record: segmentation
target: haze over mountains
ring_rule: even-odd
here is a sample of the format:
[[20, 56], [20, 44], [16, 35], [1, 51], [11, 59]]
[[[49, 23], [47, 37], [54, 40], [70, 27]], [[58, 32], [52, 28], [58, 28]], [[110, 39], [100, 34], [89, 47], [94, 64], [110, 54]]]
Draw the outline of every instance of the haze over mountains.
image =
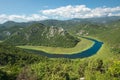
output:
[[108, 24], [112, 22], [120, 20], [120, 17], [112, 16], [114, 17], [107, 17], [93, 18], [80, 19], [76, 18], [69, 20], [63, 20], [65, 21], [57, 20], [50, 19], [48, 20], [38, 21], [24, 22], [20, 22], [8, 21], [2, 24], [0, 24], [0, 39], [4, 39], [6, 37], [10, 35], [21, 28], [27, 27], [33, 24], [37, 23], [41, 23], [47, 26], [61, 27], [67, 30], [70, 30], [71, 28], [73, 29], [74, 27], [78, 27], [79, 25], [79, 28], [86, 26], [86, 25], [94, 27], [92, 26], [95, 26], [97, 23], [97, 26], [102, 26], [102, 27], [106, 24]]
[[[5, 40], [5, 43], [15, 45], [35, 45], [50, 46], [67, 47], [72, 47], [76, 45], [79, 41], [76, 37], [75, 39], [72, 35], [75, 35], [80, 36], [82, 35], [85, 36], [89, 36], [93, 35], [94, 36], [98, 34], [102, 34], [103, 33], [107, 31], [105, 30], [109, 30], [108, 33], [111, 29], [112, 31], [115, 27], [113, 26], [117, 26], [118, 28], [117, 23], [118, 25], [120, 21], [120, 17], [100, 17], [102, 18], [97, 18], [79, 19], [75, 19], [60, 21], [62, 20], [51, 20], [53, 19], [41, 21], [24, 22], [20, 23], [11, 21], [9, 21], [0, 25], [0, 40]], [[71, 35], [69, 33], [73, 34]], [[113, 27], [110, 27], [111, 26]]]
[[[20, 37], [19, 33], [21, 33], [21, 38], [24, 35], [27, 39], [27, 37], [28, 36], [29, 35], [33, 34], [29, 32], [32, 31], [29, 29], [33, 29], [36, 30], [36, 34], [35, 35], [40, 37], [41, 35], [45, 36], [45, 35], [41, 34], [46, 32], [46, 37], [48, 37], [47, 35], [49, 34], [53, 34], [57, 36], [61, 36], [65, 35], [65, 36], [69, 34], [68, 32], [73, 33], [71, 34], [82, 35], [91, 35], [96, 33], [100, 33], [101, 32], [102, 34], [103, 30], [104, 30], [110, 26], [107, 27], [107, 25], [112, 24], [113, 26], [115, 25], [111, 23], [117, 22], [115, 23], [119, 23], [120, 17], [116, 17], [114, 16], [112, 17], [107, 17], [95, 18], [79, 19], [63, 20], [65, 21], [57, 20], [52, 20], [52, 19], [40, 21], [24, 22], [19, 23], [19, 22], [8, 21], [2, 24], [0, 24], [0, 40], [4, 40], [8, 38], [9, 37], [13, 36], [13, 34]], [[53, 29], [52, 33], [50, 33], [50, 29]], [[28, 35], [24, 34], [27, 32], [28, 34]], [[24, 41], [20, 40], [23, 42], [27, 42], [23, 40]], [[38, 42], [35, 43], [38, 44]], [[34, 33], [35, 31], [32, 32]], [[42, 38], [44, 37], [41, 37], [41, 39]], [[37, 24], [37, 28], [36, 26]], [[38, 27], [39, 25], [39, 29]], [[38, 29], [38, 33], [37, 31]], [[52, 35], [48, 35], [50, 36]], [[27, 40], [26, 38], [25, 40]], [[60, 31], [62, 32], [59, 32]]]
[[120, 16], [112, 16], [110, 17], [103, 17], [89, 18], [75, 18], [67, 20], [62, 20], [50, 19], [38, 21], [22, 22], [20, 22], [8, 21], [2, 24], [0, 24], [0, 27], [4, 26], [5, 27], [19, 26], [23, 26], [22, 25], [24, 26], [29, 24], [29, 25], [33, 23], [38, 23], [39, 22], [45, 24], [50, 23], [54, 25], [58, 22], [61, 23], [65, 22], [64, 23], [66, 22], [67, 25], [67, 22], [73, 22], [73, 23], [77, 22], [75, 23], [79, 22], [83, 23], [84, 22], [97, 23], [106, 23], [119, 20], [120, 18]]

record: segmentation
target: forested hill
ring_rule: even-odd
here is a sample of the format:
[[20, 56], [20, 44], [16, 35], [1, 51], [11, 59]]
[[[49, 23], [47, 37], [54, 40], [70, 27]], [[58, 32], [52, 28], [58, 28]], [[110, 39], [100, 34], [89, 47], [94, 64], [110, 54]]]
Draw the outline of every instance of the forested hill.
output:
[[47, 46], [68, 47], [72, 47], [76, 45], [78, 41], [78, 40], [69, 34], [69, 33], [77, 35], [89, 36], [93, 36], [97, 34], [106, 32], [106, 30], [112, 30], [114, 29], [116, 25], [112, 25], [118, 23], [119, 23], [120, 17], [116, 17], [112, 16], [114, 17], [109, 17], [93, 18], [79, 19], [63, 20], [51, 20], [53, 19], [41, 21], [24, 22], [20, 23], [11, 21], [5, 22], [7, 23], [0, 24], [0, 40], [5, 40], [5, 43], [9, 44], [20, 45], [36, 45]]
[[22, 29], [17, 31], [11, 35], [8, 39], [6, 39], [3, 43], [11, 45], [27, 45], [42, 46], [46, 46], [61, 47], [74, 47], [79, 41], [78, 39], [72, 36], [66, 31], [63, 28], [59, 27], [60, 28], [52, 26], [51, 27], [47, 27], [44, 25], [40, 23], [36, 23], [34, 24], [33, 24], [30, 26], [23, 28]]
[[[92, 32], [94, 33], [92, 29], [94, 29], [94, 28], [98, 30], [99, 29], [96, 27], [101, 26], [98, 28], [101, 28], [106, 24], [107, 24], [118, 21], [119, 19], [120, 21], [120, 17], [117, 17], [113, 16], [111, 17], [106, 17], [94, 18], [90, 18], [82, 19], [76, 18], [69, 20], [54, 20], [52, 19], [40, 21], [36, 21], [26, 22], [20, 22], [8, 21], [2, 24], [0, 24], [0, 40], [3, 40], [7, 38], [13, 34], [13, 33], [22, 29], [23, 28], [28, 27], [33, 24], [37, 23], [41, 23], [47, 26], [50, 26], [61, 27], [68, 31], [72, 31], [74, 34], [77, 30], [78, 34], [80, 31], [78, 31], [78, 30], [82, 30], [84, 33], [85, 35], [85, 31], [83, 30], [84, 28], [89, 29], [91, 29], [91, 31], [88, 31], [89, 33]], [[75, 28], [78, 27], [80, 28]]]

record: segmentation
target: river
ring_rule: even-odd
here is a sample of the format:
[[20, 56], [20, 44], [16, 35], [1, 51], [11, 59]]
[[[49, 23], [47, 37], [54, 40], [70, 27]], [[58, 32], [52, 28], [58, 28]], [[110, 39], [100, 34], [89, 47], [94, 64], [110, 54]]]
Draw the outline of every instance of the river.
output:
[[81, 58], [89, 57], [97, 53], [102, 46], [103, 42], [101, 42], [97, 40], [91, 38], [83, 37], [84, 38], [90, 40], [94, 42], [93, 46], [88, 49], [84, 51], [72, 54], [51, 54], [39, 51], [33, 50], [31, 51], [35, 51], [34, 52], [44, 56], [46, 56], [50, 58], [68, 58], [72, 59]]

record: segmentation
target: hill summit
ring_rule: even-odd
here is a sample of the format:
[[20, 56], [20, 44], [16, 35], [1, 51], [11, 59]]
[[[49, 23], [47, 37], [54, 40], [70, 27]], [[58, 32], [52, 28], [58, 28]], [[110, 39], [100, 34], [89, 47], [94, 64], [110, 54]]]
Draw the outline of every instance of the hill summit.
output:
[[46, 46], [61, 47], [74, 47], [79, 41], [78, 39], [72, 36], [66, 31], [63, 28], [59, 27], [55, 27], [53, 26], [49, 27], [44, 25], [40, 23], [34, 23], [36, 24], [31, 24], [33, 25], [29, 26], [17, 31], [13, 34], [7, 39], [3, 42], [6, 44], [16, 45], [17, 46], [21, 45], [25, 45], [40, 46]]

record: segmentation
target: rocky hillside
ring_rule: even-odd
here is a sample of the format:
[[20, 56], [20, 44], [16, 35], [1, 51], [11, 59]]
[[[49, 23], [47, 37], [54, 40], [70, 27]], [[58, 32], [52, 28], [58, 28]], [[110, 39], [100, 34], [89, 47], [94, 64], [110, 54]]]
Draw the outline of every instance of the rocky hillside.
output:
[[13, 34], [7, 39], [3, 42], [6, 44], [15, 45], [19, 46], [17, 45], [27, 45], [42, 46], [46, 46], [61, 47], [73, 47], [80, 41], [76, 38], [75, 38], [72, 36], [66, 31], [63, 28], [59, 27], [50, 26], [52, 27], [46, 27], [45, 25], [38, 23], [34, 23], [36, 24], [32, 24], [31, 26], [23, 28], [24, 29], [19, 30]]

